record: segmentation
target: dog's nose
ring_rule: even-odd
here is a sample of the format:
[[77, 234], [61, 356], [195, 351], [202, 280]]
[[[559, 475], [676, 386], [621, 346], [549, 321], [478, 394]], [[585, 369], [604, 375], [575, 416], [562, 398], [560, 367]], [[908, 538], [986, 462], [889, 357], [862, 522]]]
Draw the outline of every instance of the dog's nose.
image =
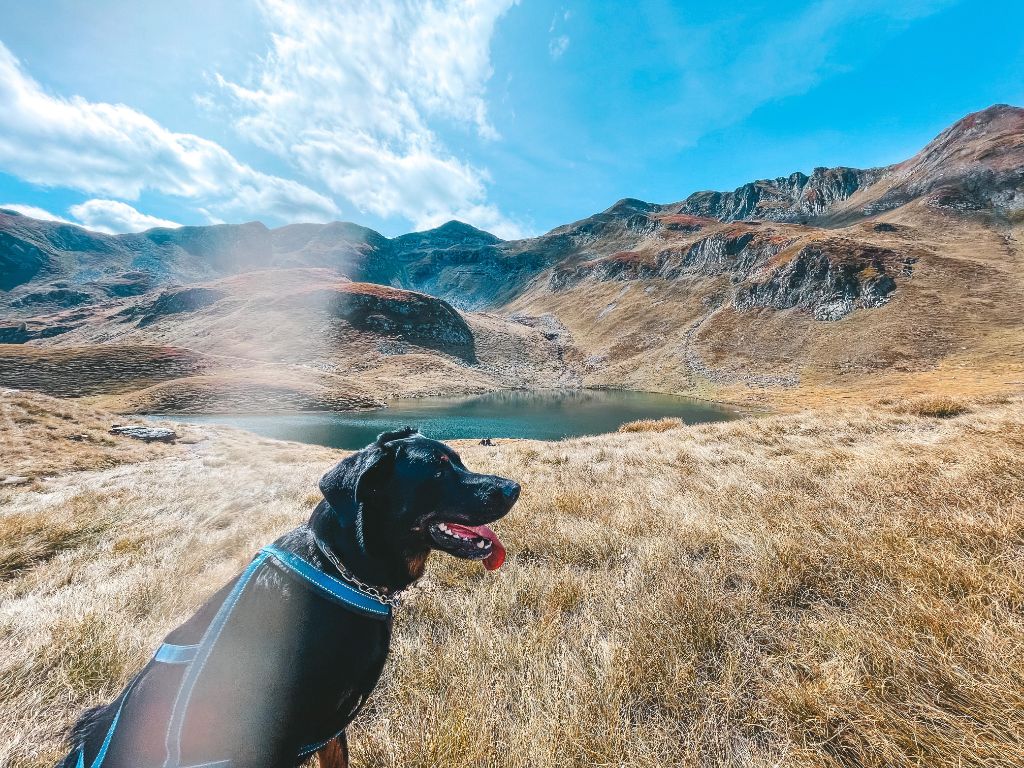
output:
[[503, 494], [510, 503], [514, 503], [518, 498], [521, 491], [520, 484], [510, 481], [503, 486]]

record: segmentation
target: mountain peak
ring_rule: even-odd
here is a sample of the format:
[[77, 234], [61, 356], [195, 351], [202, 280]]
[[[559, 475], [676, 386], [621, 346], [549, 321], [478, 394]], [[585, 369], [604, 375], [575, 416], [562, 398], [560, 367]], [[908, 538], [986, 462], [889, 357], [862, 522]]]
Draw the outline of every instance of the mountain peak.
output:
[[407, 242], [449, 242], [453, 241], [464, 242], [472, 242], [488, 244], [495, 244], [501, 242], [500, 238], [490, 233], [458, 220], [452, 219], [437, 227], [431, 229], [404, 234], [394, 238], [394, 241]]
[[984, 109], [967, 115], [956, 122], [952, 128], [962, 124], [986, 124], [996, 122], [1007, 119], [1020, 119], [1024, 118], [1024, 108], [1018, 107], [1009, 104], [999, 103], [990, 106]]
[[658, 204], [649, 203], [640, 199], [627, 197], [619, 200], [603, 212], [605, 214], [619, 215], [623, 214], [644, 213], [648, 213], [659, 208]]
[[1008, 210], [1020, 208], [1020, 188], [1024, 183], [1024, 109], [1004, 104], [998, 104], [964, 117], [942, 132], [913, 157], [896, 166], [907, 194], [916, 196], [927, 193], [940, 193], [941, 205], [966, 210], [974, 210], [992, 206]]
[[1024, 109], [1004, 104], [997, 104], [983, 110], [967, 115], [942, 132], [917, 155], [908, 162], [940, 154], [943, 161], [980, 162], [990, 166], [997, 157], [1011, 154], [1018, 165], [1022, 157], [1019, 153], [1024, 150]]
[[456, 219], [452, 219], [437, 227], [429, 231], [437, 233], [442, 233], [450, 235], [468, 235], [489, 237], [493, 237], [498, 240], [495, 236], [488, 232]]

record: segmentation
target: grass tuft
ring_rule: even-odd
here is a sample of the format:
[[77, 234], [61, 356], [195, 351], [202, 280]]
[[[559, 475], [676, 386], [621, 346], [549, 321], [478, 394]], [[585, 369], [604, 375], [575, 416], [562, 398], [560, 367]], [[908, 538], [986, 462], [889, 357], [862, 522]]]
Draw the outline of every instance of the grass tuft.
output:
[[666, 417], [659, 419], [652, 419], [636, 420], [622, 424], [618, 429], [618, 433], [662, 432], [683, 427], [685, 425], [681, 418]]
[[96, 515], [94, 505], [87, 494], [71, 505], [63, 505], [58, 509], [46, 508], [0, 514], [0, 580], [12, 578], [20, 572], [45, 562], [66, 550], [98, 543], [102, 534], [109, 526], [109, 520]]
[[946, 419], [964, 415], [970, 411], [969, 404], [957, 398], [942, 394], [923, 396], [912, 400], [900, 408], [901, 412], [917, 416]]

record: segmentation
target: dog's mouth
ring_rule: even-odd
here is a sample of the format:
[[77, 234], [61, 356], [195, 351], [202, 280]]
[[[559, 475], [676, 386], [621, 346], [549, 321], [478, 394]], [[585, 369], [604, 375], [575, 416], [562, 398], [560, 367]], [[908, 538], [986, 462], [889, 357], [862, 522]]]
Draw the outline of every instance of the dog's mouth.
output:
[[495, 570], [503, 564], [506, 554], [505, 548], [495, 533], [487, 525], [471, 526], [453, 523], [439, 522], [429, 527], [430, 534], [437, 547], [454, 556], [464, 559], [480, 559], [487, 570]]

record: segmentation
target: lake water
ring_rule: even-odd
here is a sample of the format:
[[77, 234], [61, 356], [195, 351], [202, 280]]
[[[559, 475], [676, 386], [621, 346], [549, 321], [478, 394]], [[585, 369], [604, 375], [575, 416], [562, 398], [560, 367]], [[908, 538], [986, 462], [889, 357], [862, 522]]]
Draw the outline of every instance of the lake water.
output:
[[442, 440], [464, 438], [525, 438], [549, 440], [613, 432], [623, 423], [640, 419], [676, 417], [689, 424], [736, 419], [736, 413], [706, 402], [668, 395], [637, 392], [593, 390], [566, 391], [543, 390], [539, 391], [505, 391], [470, 397], [421, 398], [390, 401], [389, 407], [362, 411], [248, 415], [177, 415], [169, 417], [181, 422], [222, 424], [242, 428], [267, 437], [316, 444], [345, 449], [360, 448], [372, 442], [379, 433], [408, 425], [417, 427], [428, 437]]

